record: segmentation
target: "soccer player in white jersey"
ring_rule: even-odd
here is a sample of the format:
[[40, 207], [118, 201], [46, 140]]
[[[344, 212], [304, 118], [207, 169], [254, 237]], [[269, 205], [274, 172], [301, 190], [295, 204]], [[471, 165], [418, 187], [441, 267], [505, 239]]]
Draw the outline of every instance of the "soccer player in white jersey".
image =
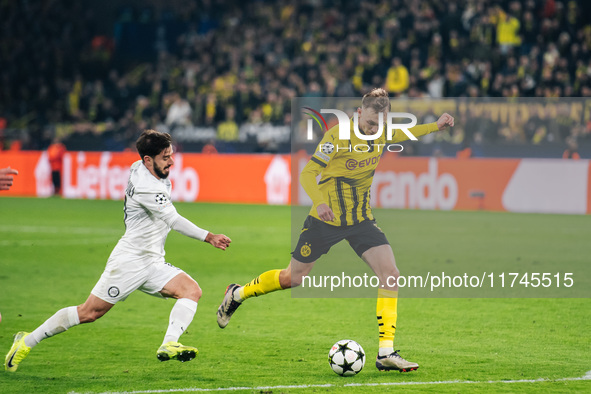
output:
[[177, 213], [170, 199], [171, 183], [168, 177], [171, 167], [174, 163], [172, 156], [173, 150], [170, 135], [153, 130], [145, 130], [138, 139], [136, 145], [141, 158], [131, 166], [124, 206], [126, 231], [109, 257], [105, 270], [86, 301], [82, 305], [62, 308], [31, 333], [19, 331], [15, 336], [14, 342], [5, 359], [5, 370], [12, 372], [16, 371], [20, 363], [39, 342], [79, 324], [92, 322], [104, 315], [118, 302], [126, 299], [128, 295], [137, 289], [154, 296], [177, 299], [171, 311], [169, 325], [162, 344], [157, 351], [159, 361], [176, 360], [183, 362], [192, 360], [199, 351], [195, 348], [178, 343], [179, 338], [192, 321], [202, 292], [197, 282], [182, 270], [166, 262], [164, 246], [167, 235], [171, 229], [189, 237], [208, 243], [224, 251], [232, 241], [224, 234], [213, 234], [197, 226]]

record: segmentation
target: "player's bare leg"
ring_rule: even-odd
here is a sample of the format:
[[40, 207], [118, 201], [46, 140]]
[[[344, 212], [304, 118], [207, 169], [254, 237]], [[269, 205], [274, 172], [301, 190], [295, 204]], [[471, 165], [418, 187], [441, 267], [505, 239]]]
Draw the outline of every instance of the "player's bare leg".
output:
[[99, 318], [105, 315], [114, 305], [103, 300], [99, 298], [92, 294], [90, 294], [85, 303], [77, 307], [78, 316], [81, 324], [86, 323], [94, 322]]
[[313, 267], [314, 262], [308, 263], [304, 263], [292, 258], [287, 268], [280, 270], [278, 269], [265, 272], [244, 286], [236, 284], [231, 284], [227, 287], [224, 298], [217, 312], [217, 320], [220, 328], [225, 328], [229, 322], [231, 317], [244, 300], [253, 297], [257, 297], [275, 291], [300, 286], [304, 276], [308, 275]]
[[301, 285], [303, 278], [309, 274], [313, 268], [315, 262], [305, 263], [299, 261], [294, 258], [292, 258], [287, 268], [280, 273], [279, 280], [283, 289], [288, 288], [297, 287]]
[[162, 344], [157, 351], [157, 357], [160, 361], [177, 360], [183, 362], [192, 360], [198, 353], [198, 349], [194, 347], [181, 345], [178, 341], [180, 337], [192, 321], [197, 309], [198, 302], [202, 294], [202, 291], [197, 282], [186, 273], [180, 273], [168, 282], [160, 292], [163, 296], [178, 299], [172, 309], [169, 320], [169, 325]]
[[396, 328], [398, 291], [397, 281], [399, 276], [399, 272], [397, 268], [393, 252], [390, 245], [386, 244], [368, 249], [361, 258], [370, 266], [380, 281], [376, 310], [376, 314], [379, 326], [379, 350], [376, 362], [376, 367], [382, 371], [397, 370], [403, 372], [415, 370], [420, 366], [415, 363], [409, 362], [401, 357], [393, 348], [394, 336]]

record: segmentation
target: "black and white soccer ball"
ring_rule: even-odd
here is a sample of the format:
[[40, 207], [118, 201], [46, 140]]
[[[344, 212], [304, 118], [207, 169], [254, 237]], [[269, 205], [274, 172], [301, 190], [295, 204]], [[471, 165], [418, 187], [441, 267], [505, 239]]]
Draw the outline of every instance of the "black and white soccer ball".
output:
[[321, 145], [321, 151], [326, 154], [329, 154], [333, 152], [334, 150], [334, 146], [331, 142], [327, 142]]
[[360, 372], [364, 366], [366, 358], [363, 348], [356, 341], [346, 339], [345, 340], [341, 340], [334, 344], [330, 350], [328, 355], [328, 359], [330, 366], [335, 373], [342, 376], [353, 376]]

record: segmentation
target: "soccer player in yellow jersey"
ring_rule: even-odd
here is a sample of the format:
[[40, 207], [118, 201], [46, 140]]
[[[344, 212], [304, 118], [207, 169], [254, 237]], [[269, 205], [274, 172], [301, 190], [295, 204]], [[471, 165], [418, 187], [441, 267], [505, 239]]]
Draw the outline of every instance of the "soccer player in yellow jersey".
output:
[[[245, 299], [300, 285], [303, 277], [309, 274], [316, 260], [338, 242], [346, 239], [354, 250], [372, 269], [380, 280], [376, 312], [379, 328], [379, 350], [375, 366], [380, 370], [398, 370], [402, 372], [416, 370], [420, 365], [403, 359], [393, 347], [397, 316], [398, 287], [388, 283], [388, 277], [398, 278], [399, 274], [392, 249], [384, 233], [378, 228], [370, 208], [370, 189], [376, 167], [387, 143], [404, 141], [410, 138], [402, 131], [397, 129], [389, 141], [385, 132], [375, 140], [363, 140], [352, 132], [349, 140], [340, 140], [338, 127], [334, 127], [326, 132], [316, 151], [301, 173], [300, 182], [314, 203], [306, 220], [287, 269], [266, 271], [244, 286], [233, 284], [229, 285], [217, 313], [218, 326], [225, 328], [232, 315]], [[363, 135], [374, 135], [378, 132], [380, 112], [384, 114], [384, 121], [390, 108], [388, 93], [378, 87], [363, 97], [361, 107], [357, 109], [359, 130]], [[454, 125], [454, 118], [445, 112], [436, 122], [413, 127], [408, 130], [417, 137]], [[357, 145], [366, 145], [359, 149], [348, 149]], [[317, 184], [316, 176], [320, 174], [321, 178]]]

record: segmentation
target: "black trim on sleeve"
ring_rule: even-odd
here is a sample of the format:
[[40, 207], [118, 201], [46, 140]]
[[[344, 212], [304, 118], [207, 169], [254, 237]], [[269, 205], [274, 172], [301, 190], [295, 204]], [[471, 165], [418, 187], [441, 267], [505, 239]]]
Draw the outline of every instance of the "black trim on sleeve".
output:
[[327, 165], [327, 164], [316, 158], [317, 157], [312, 156], [310, 160], [323, 167], [323, 168], [328, 166]]

